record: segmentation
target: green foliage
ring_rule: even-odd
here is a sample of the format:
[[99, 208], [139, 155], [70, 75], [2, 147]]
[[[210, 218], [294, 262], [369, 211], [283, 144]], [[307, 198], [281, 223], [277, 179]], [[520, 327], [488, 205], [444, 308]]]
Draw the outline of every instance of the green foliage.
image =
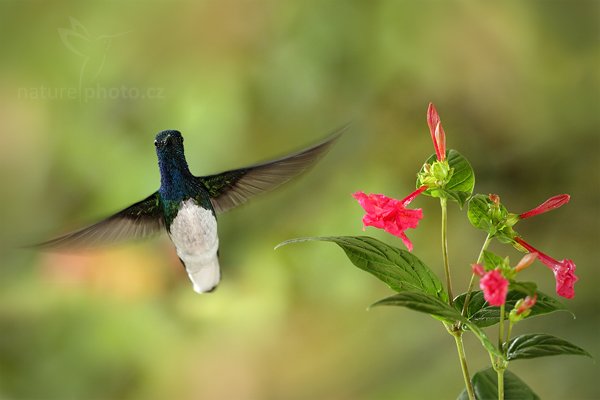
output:
[[580, 355], [592, 358], [591, 354], [583, 349], [563, 339], [547, 334], [524, 334], [511, 339], [507, 346], [506, 352], [508, 360], [524, 359], [549, 356], [558, 355]]
[[429, 314], [432, 316], [451, 324], [463, 319], [460, 313], [446, 303], [433, 296], [426, 293], [418, 292], [403, 292], [398, 294], [391, 296], [374, 303], [371, 307], [387, 305], [385, 306], [401, 306], [420, 312]]
[[[472, 379], [475, 393], [477, 400], [498, 400], [497, 378], [497, 374], [493, 367], [485, 370], [477, 372]], [[539, 396], [532, 391], [519, 377], [507, 370], [504, 373], [504, 400], [540, 400]], [[458, 400], [467, 400], [468, 398], [466, 391], [464, 391], [458, 396]]]
[[[447, 161], [452, 172], [449, 180], [443, 188], [428, 189], [423, 193], [433, 197], [446, 197], [458, 202], [461, 208], [472, 194], [475, 183], [475, 177], [474, 172], [468, 160], [455, 150], [451, 149], [447, 153]], [[425, 172], [427, 165], [432, 165], [437, 159], [434, 153], [425, 162], [418, 175], [416, 186], [419, 187], [424, 184], [422, 176]]]
[[503, 357], [502, 355], [487, 336], [484, 331], [480, 329], [477, 325], [466, 319], [456, 310], [447, 304], [432, 296], [425, 293], [404, 292], [381, 300], [371, 306], [387, 305], [407, 307], [412, 310], [429, 314], [450, 324], [460, 322], [469, 327], [478, 338], [482, 344], [489, 352], [498, 356]]
[[[472, 292], [466, 314], [467, 319], [480, 328], [491, 326], [497, 324], [500, 319], [500, 307], [491, 306], [486, 302], [482, 290]], [[538, 296], [536, 304], [531, 309], [531, 311], [527, 318], [552, 313], [558, 311], [567, 311], [564, 305], [555, 299], [541, 292], [537, 292]], [[505, 306], [505, 317], [508, 316], [508, 312], [513, 308], [517, 301], [526, 296], [523, 292], [515, 290], [510, 290], [507, 295]], [[463, 305], [466, 297], [466, 292], [455, 298], [454, 305], [458, 310], [462, 310]]]
[[497, 268], [501, 268], [502, 269], [506, 267], [507, 263], [506, 259], [504, 259], [491, 252], [487, 251], [484, 251], [484, 255], [483, 259], [484, 265], [486, 270], [492, 270]]

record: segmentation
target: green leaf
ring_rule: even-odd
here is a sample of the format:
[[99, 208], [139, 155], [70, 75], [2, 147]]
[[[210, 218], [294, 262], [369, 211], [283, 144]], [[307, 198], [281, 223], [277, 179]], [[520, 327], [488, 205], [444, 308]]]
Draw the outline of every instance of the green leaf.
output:
[[426, 293], [434, 296], [443, 301], [449, 300], [440, 280], [421, 260], [408, 251], [390, 246], [374, 238], [361, 236], [362, 237], [343, 236], [341, 237], [315, 237], [294, 239], [281, 243], [277, 247], [292, 243], [308, 241], [326, 241], [335, 243], [343, 249], [352, 263], [359, 268], [372, 274], [385, 283], [392, 289], [397, 292], [409, 291]]
[[592, 358], [591, 354], [579, 347], [563, 339], [547, 334], [525, 334], [514, 338], [508, 343], [507, 350], [507, 360], [525, 359], [565, 354], [586, 356]]
[[[466, 315], [469, 321], [481, 328], [494, 325], [499, 322], [500, 312], [500, 308], [489, 305], [485, 300], [481, 290], [472, 292]], [[534, 316], [542, 315], [558, 311], [567, 311], [564, 305], [553, 298], [541, 292], [537, 292], [538, 296], [536, 303], [531, 309], [530, 314], [525, 318], [530, 318]], [[505, 318], [519, 299], [524, 298], [526, 294], [518, 290], [510, 290], [507, 296], [505, 307]], [[464, 293], [455, 298], [454, 304], [457, 309], [462, 310], [466, 294]]]
[[[498, 400], [497, 381], [497, 372], [492, 368], [477, 372], [472, 379], [476, 400]], [[518, 376], [507, 370], [504, 373], [504, 400], [540, 400], [539, 396], [532, 391]], [[465, 389], [458, 397], [458, 400], [468, 400], [468, 396]]]
[[410, 292], [406, 291], [386, 298], [375, 303], [371, 307], [386, 305], [389, 306], [401, 306], [420, 312], [426, 313], [443, 320], [452, 323], [463, 319], [460, 313], [455, 309], [446, 303], [431, 295], [421, 292]]
[[493, 253], [488, 251], [484, 251], [484, 255], [483, 259], [486, 270], [492, 270], [500, 267], [501, 268], [505, 266], [505, 260], [499, 256]]
[[[475, 183], [475, 177], [474, 172], [468, 160], [455, 150], [451, 149], [447, 153], [447, 158], [449, 166], [453, 169], [453, 173], [445, 187], [442, 191], [449, 198], [459, 203], [461, 208], [472, 194]], [[425, 164], [431, 164], [437, 160], [436, 155], [432, 154], [426, 161]], [[433, 192], [441, 190], [439, 189], [427, 189], [424, 193], [431, 196]], [[423, 186], [419, 179], [417, 179], [417, 187]], [[422, 167], [420, 172], [424, 172], [424, 167]], [[432, 197], [439, 197], [437, 194]]]
[[492, 204], [487, 195], [477, 194], [470, 198], [468, 205], [467, 215], [470, 222], [476, 228], [486, 231], [492, 235], [495, 234], [495, 224], [490, 214], [490, 204]]
[[436, 318], [440, 319], [449, 323], [453, 323], [459, 321], [468, 326], [471, 330], [478, 338], [487, 350], [498, 356], [503, 357], [502, 353], [498, 350], [484, 332], [477, 326], [465, 318], [455, 309], [446, 303], [431, 295], [420, 292], [403, 292], [374, 303], [371, 307], [384, 305], [393, 306], [399, 306], [406, 307], [413, 310], [429, 314]]
[[521, 282], [511, 281], [509, 286], [509, 290], [513, 291], [512, 290], [520, 292], [524, 294], [525, 295], [534, 296], [537, 291], [537, 284], [533, 282]]

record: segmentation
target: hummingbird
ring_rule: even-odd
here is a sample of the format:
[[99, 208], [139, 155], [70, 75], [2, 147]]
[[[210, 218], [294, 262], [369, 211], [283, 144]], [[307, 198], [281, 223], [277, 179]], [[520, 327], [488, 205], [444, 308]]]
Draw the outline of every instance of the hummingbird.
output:
[[92, 225], [39, 244], [38, 247], [49, 249], [83, 249], [110, 244], [114, 244], [131, 239], [143, 239], [166, 230], [191, 281], [195, 292], [200, 293], [212, 292], [220, 281], [219, 246], [217, 215], [241, 205], [256, 195], [273, 189], [285, 183], [305, 171], [320, 159], [332, 146], [348, 126], [335, 132], [324, 141], [300, 151], [274, 160], [206, 176], [196, 176], [191, 173], [185, 158], [182, 134], [176, 130], [165, 130], [158, 133], [154, 141], [160, 174], [160, 186], [158, 190], [146, 198]]

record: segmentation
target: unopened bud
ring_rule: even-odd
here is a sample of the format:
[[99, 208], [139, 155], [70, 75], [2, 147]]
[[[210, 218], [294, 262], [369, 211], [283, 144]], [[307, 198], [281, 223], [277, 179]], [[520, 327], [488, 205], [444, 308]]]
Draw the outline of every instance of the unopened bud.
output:
[[522, 257], [522, 258], [519, 262], [515, 267], [515, 272], [519, 272], [525, 269], [531, 265], [536, 259], [539, 253], [535, 252], [531, 252], [533, 253], [529, 253]]

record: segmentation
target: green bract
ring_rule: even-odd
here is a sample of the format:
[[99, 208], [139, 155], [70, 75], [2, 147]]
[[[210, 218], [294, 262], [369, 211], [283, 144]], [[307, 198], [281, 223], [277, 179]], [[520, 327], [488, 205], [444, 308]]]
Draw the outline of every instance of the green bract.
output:
[[512, 243], [516, 234], [512, 228], [518, 220], [515, 214], [510, 214], [502, 204], [496, 203], [487, 196], [480, 194], [475, 194], [469, 201], [467, 215], [470, 222], [476, 228], [486, 231], [491, 237], [495, 237], [500, 241], [506, 243]]
[[438, 162], [435, 153], [427, 159], [417, 176], [416, 186], [419, 187], [425, 185], [429, 188], [423, 193], [433, 197], [446, 198], [456, 201], [462, 207], [473, 192], [475, 181], [474, 172], [468, 160], [455, 150], [450, 149], [447, 153], [446, 161]]

